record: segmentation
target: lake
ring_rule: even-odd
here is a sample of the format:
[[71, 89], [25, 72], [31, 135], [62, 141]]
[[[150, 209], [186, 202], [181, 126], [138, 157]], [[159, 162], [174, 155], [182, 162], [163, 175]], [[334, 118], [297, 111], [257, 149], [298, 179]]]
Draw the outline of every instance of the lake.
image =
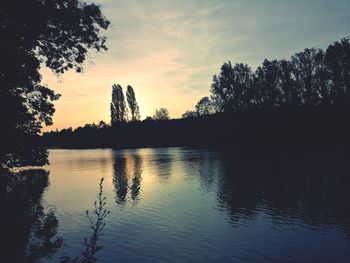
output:
[[[36, 254], [30, 260], [45, 262], [58, 262], [61, 256], [79, 256], [84, 249], [83, 240], [91, 234], [90, 223], [84, 211], [92, 209], [99, 190], [98, 185], [102, 176], [107, 208], [110, 212], [105, 219], [106, 225], [99, 243], [104, 247], [95, 254], [99, 262], [293, 262], [350, 262], [350, 172], [348, 157], [331, 152], [315, 150], [286, 152], [233, 154], [212, 150], [181, 148], [147, 148], [126, 150], [99, 149], [87, 150], [49, 150], [49, 164], [45, 168], [47, 172], [38, 179], [29, 179], [16, 193], [16, 200], [6, 195], [6, 211], [2, 211], [1, 230], [12, 236], [5, 241], [2, 236], [2, 255], [12, 253], [14, 259], [24, 248], [27, 254]], [[51, 249], [50, 253], [42, 252], [37, 244], [49, 244], [46, 237], [59, 240], [56, 249], [46, 245], [47, 251]], [[7, 193], [15, 190], [6, 188]], [[26, 178], [33, 178], [29, 173]]]

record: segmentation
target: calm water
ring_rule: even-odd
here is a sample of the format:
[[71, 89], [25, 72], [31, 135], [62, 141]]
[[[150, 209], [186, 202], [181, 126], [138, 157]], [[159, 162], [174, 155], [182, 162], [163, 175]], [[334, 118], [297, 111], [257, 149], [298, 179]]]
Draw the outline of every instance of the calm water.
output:
[[[104, 193], [107, 198], [107, 209], [111, 211], [106, 220], [106, 226], [100, 244], [104, 247], [96, 254], [100, 262], [292, 262], [350, 262], [350, 179], [348, 159], [329, 153], [310, 152], [266, 154], [242, 157], [212, 151], [178, 148], [115, 150], [108, 149], [86, 150], [51, 150], [49, 154], [50, 165], [46, 167], [48, 174], [47, 179], [29, 179], [15, 195], [24, 197], [19, 205], [7, 195], [8, 212], [2, 216], [1, 229], [7, 233], [16, 233], [11, 241], [6, 243], [6, 252], [11, 251], [11, 246], [17, 246], [13, 251], [24, 249], [29, 253], [33, 253], [44, 262], [57, 262], [62, 255], [78, 256], [83, 249], [83, 239], [90, 234], [89, 223], [84, 211], [91, 210], [96, 199], [100, 177], [104, 177]], [[63, 239], [56, 252], [49, 255], [39, 251], [35, 245], [35, 239], [45, 240], [45, 235], [53, 239]], [[39, 226], [52, 226], [38, 232]], [[22, 206], [24, 211], [18, 212], [15, 207]]]

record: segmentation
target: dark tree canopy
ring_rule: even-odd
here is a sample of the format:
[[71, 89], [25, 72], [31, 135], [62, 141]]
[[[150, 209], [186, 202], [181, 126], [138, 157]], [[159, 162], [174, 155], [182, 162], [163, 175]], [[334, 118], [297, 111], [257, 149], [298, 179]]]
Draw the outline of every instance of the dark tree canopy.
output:
[[252, 75], [250, 67], [247, 65], [241, 64], [237, 64], [233, 66], [229, 60], [228, 62], [223, 64], [221, 68], [221, 74], [213, 76], [213, 82], [211, 88], [212, 98], [218, 111], [232, 111], [241, 110], [245, 108], [249, 102], [249, 91], [251, 84]]
[[122, 86], [118, 84], [116, 86], [115, 83], [112, 87], [112, 100], [110, 108], [111, 108], [111, 125], [114, 126], [122, 122], [126, 122], [128, 118], [126, 104]]
[[213, 104], [210, 98], [206, 96], [200, 99], [195, 107], [197, 115], [201, 116], [202, 115], [207, 115], [212, 114], [214, 113], [214, 109]]
[[139, 121], [141, 117], [140, 118], [140, 113], [138, 104], [136, 100], [134, 89], [133, 90], [132, 86], [128, 85], [127, 88], [126, 94], [128, 106], [129, 106], [131, 116], [131, 121]]
[[[277, 60], [270, 61], [266, 59], [263, 63], [256, 71], [255, 76], [254, 87], [254, 91], [252, 97], [253, 98], [255, 97], [254, 103], [262, 104], [267, 107], [272, 107], [280, 104], [281, 99], [280, 93], [281, 95], [279, 84], [279, 65]], [[255, 91], [258, 91], [255, 95]]]
[[263, 64], [257, 68], [255, 72], [252, 72], [249, 66], [241, 64], [232, 65], [230, 61], [222, 65], [220, 74], [214, 76], [211, 88], [212, 97], [215, 108], [217, 112], [226, 112], [239, 111], [256, 108], [269, 108], [285, 106], [299, 106], [303, 105], [314, 106], [321, 104], [350, 103], [350, 44], [349, 39], [344, 38], [328, 46], [326, 51], [313, 48], [307, 49], [292, 56], [290, 60], [264, 60]]
[[324, 54], [322, 50], [313, 49], [306, 49], [302, 52], [296, 53], [291, 59], [293, 67], [293, 75], [295, 82], [294, 88], [298, 91], [300, 99], [302, 104], [308, 104], [315, 105], [320, 102], [320, 95], [321, 93], [319, 89], [320, 85], [318, 78], [320, 74], [320, 70], [324, 70], [323, 65]]
[[199, 117], [198, 116], [198, 115], [196, 111], [186, 111], [186, 112], [182, 114], [182, 119], [193, 118]]
[[162, 108], [156, 110], [154, 116], [153, 114], [153, 119], [156, 120], [168, 120], [169, 118], [169, 112], [166, 108], [162, 107]]
[[332, 44], [328, 47], [326, 51], [324, 61], [326, 70], [326, 79], [330, 80], [329, 85], [327, 91], [333, 102], [345, 99], [348, 101], [350, 100], [350, 43], [348, 38], [344, 38]]
[[70, 69], [74, 69], [81, 73], [83, 63], [88, 57], [89, 50], [101, 51], [107, 49], [105, 43], [106, 39], [100, 32], [108, 28], [109, 22], [102, 14], [98, 5], [88, 4], [80, 0], [6, 0], [1, 3], [0, 16], [0, 57], [2, 62], [0, 66], [0, 116], [2, 120], [2, 126], [7, 128], [1, 131], [7, 135], [13, 135], [13, 133], [37, 134], [40, 130], [42, 124], [51, 125], [54, 111], [53, 101], [58, 99], [59, 95], [41, 82], [41, 76], [39, 70], [42, 64], [49, 68], [57, 74], [61, 74]]
[[295, 86], [295, 84], [293, 76], [293, 66], [292, 62], [285, 60], [281, 60], [277, 62], [279, 67], [278, 74], [280, 90], [282, 94], [282, 99], [281, 103], [285, 104], [286, 105], [296, 105], [300, 104], [300, 99], [299, 94]]

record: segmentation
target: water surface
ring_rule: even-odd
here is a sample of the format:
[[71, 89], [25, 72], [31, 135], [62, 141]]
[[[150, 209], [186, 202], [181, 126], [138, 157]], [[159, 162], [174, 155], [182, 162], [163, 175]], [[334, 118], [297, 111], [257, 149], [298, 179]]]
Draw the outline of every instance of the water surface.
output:
[[[161, 148], [157, 149], [114, 150], [110, 149], [82, 150], [49, 150], [48, 183], [41, 185], [42, 194], [35, 203], [35, 207], [40, 207], [45, 218], [51, 213], [55, 220], [54, 236], [62, 240], [59, 249], [49, 257], [42, 253], [41, 262], [57, 262], [62, 255], [77, 256], [83, 251], [82, 240], [90, 234], [89, 223], [84, 210], [90, 210], [98, 192], [99, 178], [104, 177], [104, 193], [107, 198], [107, 209], [111, 211], [106, 220], [106, 226], [100, 244], [104, 247], [96, 254], [100, 262], [331, 262], [350, 262], [350, 177], [347, 159], [328, 153], [310, 152], [266, 154], [242, 157], [216, 151], [180, 148]], [[37, 220], [41, 216], [36, 216], [31, 222]]]

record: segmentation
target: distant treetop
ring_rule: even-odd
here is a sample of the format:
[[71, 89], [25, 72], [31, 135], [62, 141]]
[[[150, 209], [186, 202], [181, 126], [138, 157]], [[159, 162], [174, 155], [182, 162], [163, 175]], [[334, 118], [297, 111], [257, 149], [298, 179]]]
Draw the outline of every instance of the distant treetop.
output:
[[156, 110], [154, 116], [153, 114], [153, 119], [156, 120], [168, 120], [169, 118], [169, 112], [166, 108], [162, 107], [162, 108]]

